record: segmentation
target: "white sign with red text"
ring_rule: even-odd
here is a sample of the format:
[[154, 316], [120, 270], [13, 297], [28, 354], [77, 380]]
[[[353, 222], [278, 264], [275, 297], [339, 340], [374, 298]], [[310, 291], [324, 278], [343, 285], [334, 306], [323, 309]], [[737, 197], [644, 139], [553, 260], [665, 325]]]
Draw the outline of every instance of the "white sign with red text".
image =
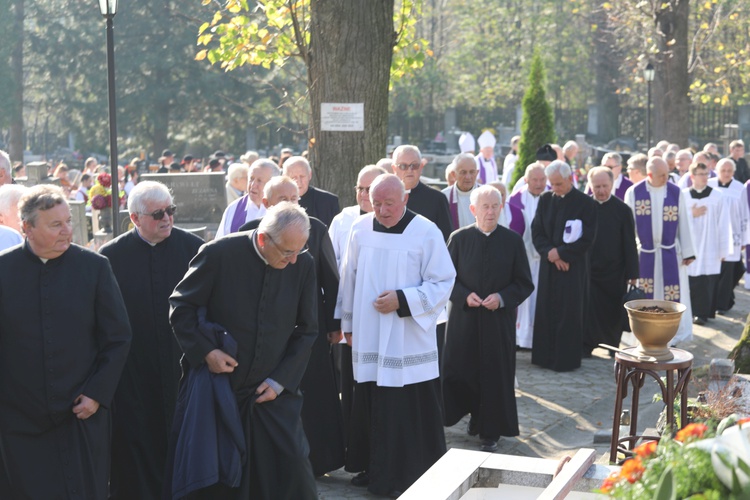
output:
[[364, 103], [321, 103], [321, 131], [364, 131]]

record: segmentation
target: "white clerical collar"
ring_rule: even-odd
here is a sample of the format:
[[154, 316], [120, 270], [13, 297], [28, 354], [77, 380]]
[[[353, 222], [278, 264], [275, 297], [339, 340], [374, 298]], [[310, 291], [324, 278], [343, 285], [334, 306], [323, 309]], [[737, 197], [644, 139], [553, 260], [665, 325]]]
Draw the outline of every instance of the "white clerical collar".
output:
[[455, 184], [455, 190], [454, 190], [458, 195], [459, 196], [470, 196], [472, 191], [477, 187], [476, 183], [469, 191], [463, 191], [459, 188], [457, 184]]
[[599, 201], [598, 199], [594, 198], [599, 204], [603, 204], [607, 202], [611, 199], [612, 195], [610, 194], [607, 199], [603, 201]]
[[709, 186], [704, 186], [703, 188], [699, 189], [697, 189], [693, 184], [692, 188], [695, 192], [700, 194], [701, 193], [706, 190], [705, 189]]
[[486, 236], [488, 236], [494, 232], [497, 229], [498, 225], [494, 226], [496, 227], [492, 229], [492, 231], [487, 232], [483, 230], [477, 225], [476, 228]]
[[253, 244], [253, 246], [257, 254], [264, 263], [264, 264], [269, 265], [269, 263], [266, 259], [261, 252], [257, 242], [257, 229], [252, 235], [251, 239]]
[[136, 232], [141, 239], [148, 244], [153, 247], [156, 246], [156, 243], [153, 243], [148, 240], [142, 236], [142, 235], [138, 229], [137, 227], [135, 228]]

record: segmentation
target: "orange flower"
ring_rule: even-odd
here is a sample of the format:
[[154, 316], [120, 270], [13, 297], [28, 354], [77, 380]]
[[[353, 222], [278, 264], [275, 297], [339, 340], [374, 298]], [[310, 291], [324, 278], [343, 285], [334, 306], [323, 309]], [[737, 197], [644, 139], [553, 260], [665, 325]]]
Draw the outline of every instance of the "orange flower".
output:
[[750, 422], [750, 417], [746, 417], [741, 419], [740, 418], [737, 422], [737, 425], [741, 425], [746, 423], [749, 422]]
[[701, 438], [708, 428], [705, 424], [691, 423], [684, 427], [684, 428], [677, 432], [675, 439], [676, 441], [685, 442], [693, 440], [699, 438]]
[[657, 441], [647, 441], [634, 449], [634, 453], [641, 458], [646, 458], [655, 453], [657, 446]]
[[601, 486], [600, 491], [603, 493], [609, 493], [615, 486], [620, 480], [620, 474], [617, 472], [613, 472], [604, 480]]
[[640, 459], [635, 457], [626, 461], [623, 465], [620, 472], [620, 476], [625, 479], [626, 479], [631, 483], [633, 483], [639, 479], [643, 473], [645, 469]]

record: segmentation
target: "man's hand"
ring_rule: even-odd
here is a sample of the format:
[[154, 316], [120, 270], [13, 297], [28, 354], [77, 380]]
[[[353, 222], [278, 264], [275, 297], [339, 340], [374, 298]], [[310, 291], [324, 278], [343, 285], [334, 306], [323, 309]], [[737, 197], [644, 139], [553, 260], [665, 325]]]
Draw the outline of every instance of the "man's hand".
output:
[[685, 259], [682, 261], [683, 265], [687, 266], [691, 264], [695, 259], [696, 258], [687, 258], [689, 259]]
[[692, 207], [692, 214], [694, 218], [700, 217], [706, 214], [707, 210], [707, 206], [697, 206], [697, 205]]
[[566, 262], [560, 259], [554, 262], [554, 263], [556, 267], [559, 271], [565, 272], [569, 271], [569, 263]]
[[472, 292], [467, 296], [466, 302], [468, 307], [478, 307], [482, 305], [482, 300], [476, 293]]
[[352, 333], [350, 332], [345, 332], [344, 335], [345, 340], [346, 338], [346, 342], [349, 347], [352, 347]]
[[395, 290], [392, 290], [381, 293], [373, 304], [375, 309], [379, 312], [384, 314], [390, 313], [396, 311], [399, 307], [398, 296]]
[[492, 293], [481, 302], [482, 306], [489, 310], [493, 311], [499, 308], [500, 304], [500, 297], [499, 293]]
[[262, 382], [258, 387], [255, 392], [259, 395], [255, 402], [262, 403], [276, 399], [277, 394], [266, 382]]
[[218, 374], [221, 373], [231, 373], [238, 365], [236, 360], [220, 349], [214, 349], [206, 355], [205, 360], [210, 372]]
[[96, 401], [82, 394], [80, 394], [74, 401], [75, 406], [71, 409], [78, 419], [86, 420], [98, 411], [100, 404]]
[[634, 286], [636, 286], [637, 282], [637, 279], [630, 279], [632, 280], [628, 280], [628, 284]]
[[343, 336], [343, 335], [340, 329], [336, 331], [328, 332], [327, 335], [327, 339], [329, 343], [333, 345], [338, 343], [342, 340]]
[[548, 253], [547, 257], [549, 262], [553, 263], [561, 259], [558, 252], [556, 248], [552, 248]]

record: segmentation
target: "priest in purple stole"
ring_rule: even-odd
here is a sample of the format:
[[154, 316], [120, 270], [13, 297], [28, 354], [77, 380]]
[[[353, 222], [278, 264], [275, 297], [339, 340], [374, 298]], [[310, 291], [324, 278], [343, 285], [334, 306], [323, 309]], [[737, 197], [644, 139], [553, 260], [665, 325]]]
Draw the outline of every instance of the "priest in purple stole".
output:
[[544, 169], [553, 191], [541, 194], [538, 208], [531, 227], [533, 243], [540, 256], [539, 284], [533, 336], [532, 363], [558, 372], [574, 370], [580, 367], [583, 347], [582, 340], [589, 280], [589, 250], [595, 238], [597, 214], [595, 202], [573, 186], [572, 172], [568, 164], [561, 161], [554, 161]]
[[231, 203], [224, 212], [215, 236], [215, 239], [238, 231], [241, 226], [247, 222], [263, 217], [266, 211], [262, 201], [265, 184], [273, 177], [279, 175], [280, 171], [273, 161], [266, 159], [259, 159], [252, 164], [248, 175], [248, 185], [247, 194]]
[[494, 150], [496, 143], [496, 139], [490, 131], [486, 130], [478, 137], [477, 142], [480, 148], [480, 152], [475, 159], [478, 170], [478, 183], [484, 185], [499, 180], [497, 165], [494, 156]]
[[442, 192], [448, 200], [452, 226], [453, 230], [472, 224], [475, 220], [470, 210], [470, 197], [471, 193], [477, 186], [477, 181], [478, 171], [474, 156], [469, 153], [461, 153], [454, 158], [453, 162], [455, 166], [456, 178], [456, 183], [442, 190]]
[[690, 340], [692, 336], [692, 317], [687, 266], [695, 260], [692, 235], [687, 217], [686, 203], [679, 187], [668, 181], [668, 164], [660, 157], [651, 157], [647, 164], [647, 179], [631, 187], [626, 194], [625, 201], [633, 211], [636, 225], [636, 232], [639, 254], [640, 276], [639, 284], [649, 298], [679, 302], [686, 305], [687, 309], [683, 314], [677, 334], [673, 340], [673, 344]]

